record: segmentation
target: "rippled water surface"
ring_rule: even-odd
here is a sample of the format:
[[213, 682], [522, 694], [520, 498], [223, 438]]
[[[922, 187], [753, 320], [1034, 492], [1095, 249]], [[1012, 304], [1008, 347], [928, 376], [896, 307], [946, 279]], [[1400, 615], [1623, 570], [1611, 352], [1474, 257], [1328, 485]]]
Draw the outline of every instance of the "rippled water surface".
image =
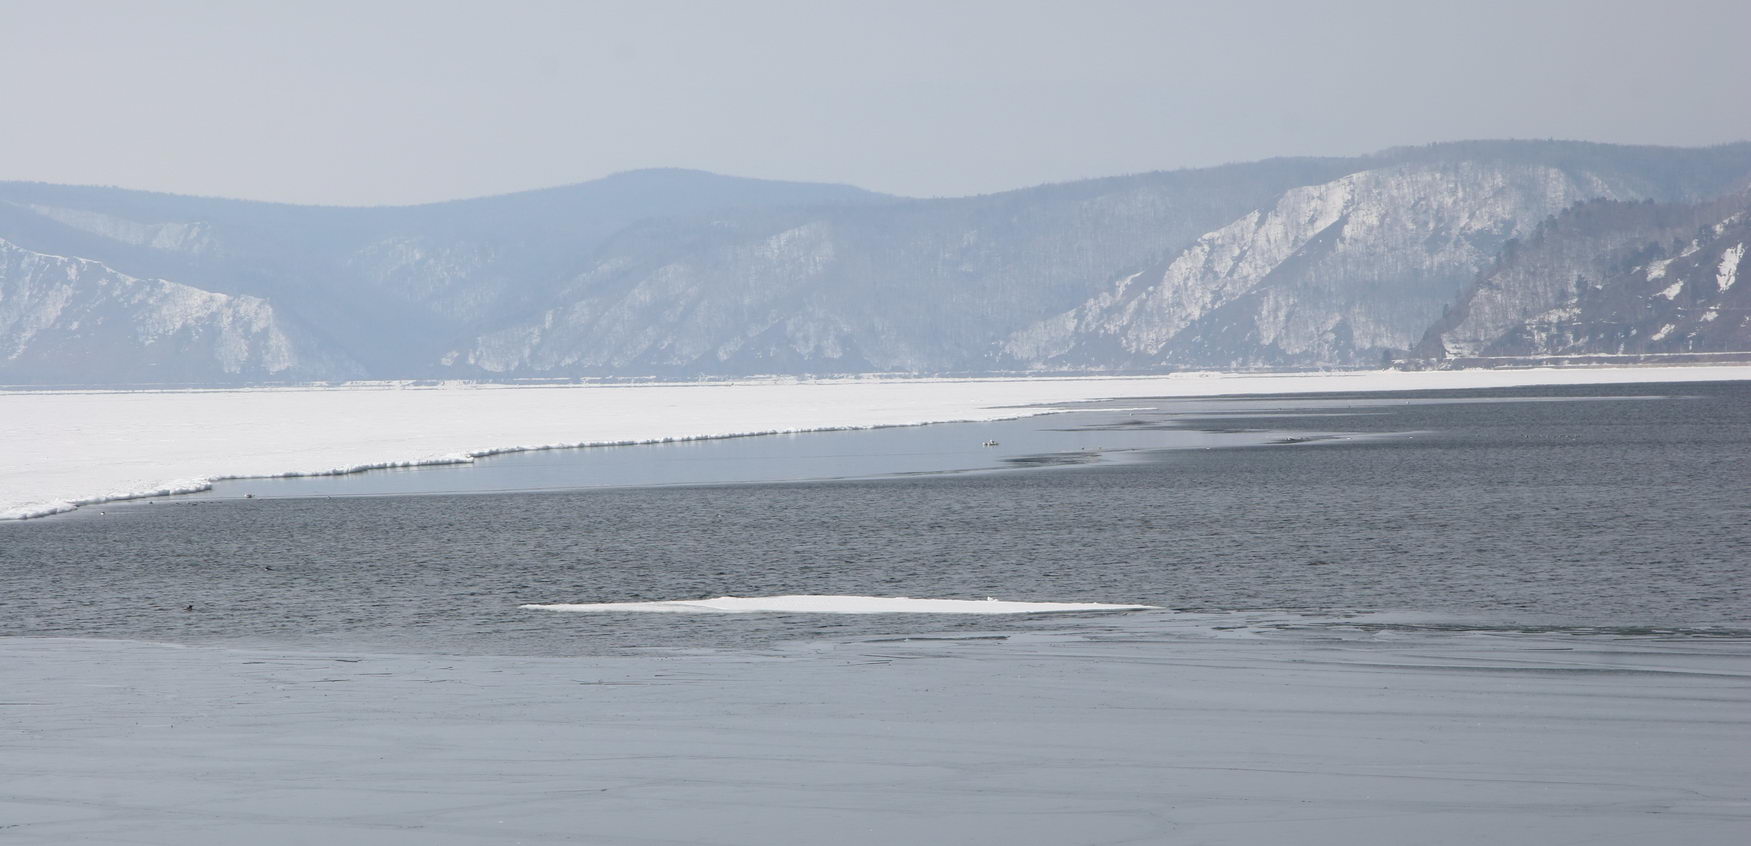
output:
[[[1323, 616], [1381, 610], [1436, 625], [1675, 629], [1691, 635], [1751, 629], [1751, 388], [1744, 384], [1688, 384], [1125, 403], [1130, 409], [973, 426], [835, 434], [832, 442], [789, 439], [819, 452], [901, 453], [940, 447], [973, 463], [937, 461], [933, 469], [1002, 471], [878, 477], [884, 468], [912, 474], [932, 467], [860, 457], [854, 472], [813, 474], [788, 468], [784, 439], [743, 439], [732, 447], [766, 455], [742, 460], [694, 443], [693, 461], [780, 466], [759, 476], [874, 475], [829, 481], [565, 489], [524, 474], [518, 491], [463, 494], [476, 467], [424, 472], [412, 495], [374, 495], [366, 475], [320, 492], [285, 489], [244, 500], [236, 486], [210, 497], [91, 507], [61, 518], [0, 524], [0, 634], [509, 654], [581, 654], [652, 648], [748, 648], [796, 638], [1013, 630], [1062, 620], [893, 616], [568, 614], [519, 609], [521, 603], [647, 601], [728, 595], [827, 594], [1144, 603], [1191, 610], [1288, 610]], [[1014, 448], [989, 455], [976, 446], [989, 431]], [[638, 463], [632, 447], [613, 460]]]

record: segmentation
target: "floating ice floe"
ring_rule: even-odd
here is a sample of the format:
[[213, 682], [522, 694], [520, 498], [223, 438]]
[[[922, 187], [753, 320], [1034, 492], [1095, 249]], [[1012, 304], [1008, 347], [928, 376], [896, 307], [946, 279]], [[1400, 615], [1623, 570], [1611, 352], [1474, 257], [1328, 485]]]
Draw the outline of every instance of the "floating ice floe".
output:
[[641, 602], [573, 604], [526, 604], [519, 607], [526, 609], [578, 612], [723, 613], [762, 613], [879, 614], [908, 613], [955, 614], [1012, 614], [1066, 612], [1153, 610], [1159, 606], [1123, 604], [1007, 601], [1003, 600], [918, 599], [903, 597], [840, 596], [826, 595], [788, 595], [767, 597], [721, 597], [709, 599]]

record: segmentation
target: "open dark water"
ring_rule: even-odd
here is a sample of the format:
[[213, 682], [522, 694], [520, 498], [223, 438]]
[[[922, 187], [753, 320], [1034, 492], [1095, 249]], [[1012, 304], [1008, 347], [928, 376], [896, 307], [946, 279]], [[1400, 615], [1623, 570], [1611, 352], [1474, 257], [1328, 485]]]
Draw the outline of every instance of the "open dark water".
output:
[[[0, 635], [77, 636], [366, 650], [519, 654], [595, 654], [646, 648], [748, 648], [799, 638], [1026, 630], [1064, 619], [913, 616], [571, 614], [521, 610], [520, 603], [633, 601], [800, 593], [1152, 603], [1186, 611], [1299, 611], [1323, 620], [1356, 612], [1388, 612], [1424, 625], [1746, 635], [1751, 628], [1751, 384], [1732, 383], [1554, 388], [1127, 403], [1163, 411], [1090, 413], [1007, 424], [1066, 432], [1078, 446], [1046, 461], [1007, 456], [1015, 470], [826, 481], [409, 495], [180, 499], [87, 508], [66, 517], [0, 524]], [[1165, 426], [1260, 445], [1129, 452], [1130, 461], [1087, 463], [1090, 440], [1138, 445]], [[468, 468], [445, 471], [443, 490], [465, 484]], [[1309, 440], [1317, 432], [1347, 433], [1347, 440]]]

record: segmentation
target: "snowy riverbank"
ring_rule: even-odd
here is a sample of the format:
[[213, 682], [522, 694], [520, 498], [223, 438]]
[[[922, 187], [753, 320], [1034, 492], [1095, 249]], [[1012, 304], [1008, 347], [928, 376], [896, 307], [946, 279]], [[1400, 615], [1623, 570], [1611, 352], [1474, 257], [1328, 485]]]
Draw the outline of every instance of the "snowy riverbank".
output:
[[1003, 418], [1038, 412], [1025, 406], [1115, 398], [1446, 389], [1555, 384], [1751, 380], [1751, 366], [1246, 375], [1186, 374], [1158, 377], [713, 383], [635, 386], [384, 385], [191, 391], [0, 391], [0, 519], [39, 516], [91, 503], [205, 489], [214, 479], [353, 472], [370, 468], [466, 463], [480, 456], [520, 450]]

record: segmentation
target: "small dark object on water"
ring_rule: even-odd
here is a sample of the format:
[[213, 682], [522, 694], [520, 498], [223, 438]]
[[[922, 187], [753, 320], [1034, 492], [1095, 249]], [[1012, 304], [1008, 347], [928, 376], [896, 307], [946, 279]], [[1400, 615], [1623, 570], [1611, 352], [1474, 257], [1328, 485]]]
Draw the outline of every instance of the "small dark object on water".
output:
[[191, 612], [195, 610], [195, 607], [191, 604], [189, 604], [182, 610], [186, 612]]
[[247, 499], [251, 499], [255, 498], [253, 493], [250, 493], [245, 495], [246, 500]]

